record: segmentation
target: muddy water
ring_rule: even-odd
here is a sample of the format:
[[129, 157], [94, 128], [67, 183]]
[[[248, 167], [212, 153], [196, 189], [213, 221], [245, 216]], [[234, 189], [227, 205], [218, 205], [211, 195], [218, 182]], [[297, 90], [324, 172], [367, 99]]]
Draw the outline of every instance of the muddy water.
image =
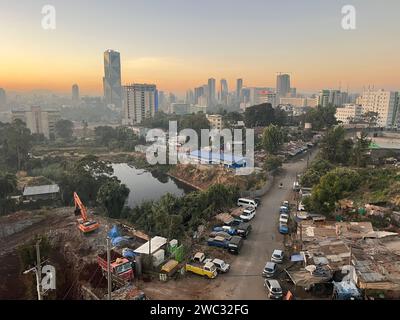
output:
[[155, 201], [160, 199], [164, 194], [169, 193], [179, 197], [194, 190], [192, 188], [164, 174], [158, 174], [136, 168], [127, 164], [113, 164], [114, 174], [116, 177], [130, 189], [130, 193], [127, 204], [131, 209], [141, 204], [146, 201]]

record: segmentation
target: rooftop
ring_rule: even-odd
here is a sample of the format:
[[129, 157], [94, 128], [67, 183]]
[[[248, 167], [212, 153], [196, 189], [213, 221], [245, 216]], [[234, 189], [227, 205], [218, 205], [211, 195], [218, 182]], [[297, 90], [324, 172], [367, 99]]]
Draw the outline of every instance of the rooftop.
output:
[[23, 196], [27, 196], [42, 195], [58, 193], [60, 190], [59, 186], [55, 184], [53, 185], [46, 185], [29, 187], [25, 187], [24, 191], [23, 192]]

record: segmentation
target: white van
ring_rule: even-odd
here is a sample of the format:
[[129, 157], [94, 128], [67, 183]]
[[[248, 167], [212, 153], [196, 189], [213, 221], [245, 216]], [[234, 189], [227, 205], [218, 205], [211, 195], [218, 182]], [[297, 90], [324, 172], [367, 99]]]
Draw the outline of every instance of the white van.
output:
[[257, 204], [256, 201], [249, 199], [243, 198], [239, 198], [237, 202], [237, 205], [240, 207], [246, 207], [250, 206], [256, 208], [257, 208]]

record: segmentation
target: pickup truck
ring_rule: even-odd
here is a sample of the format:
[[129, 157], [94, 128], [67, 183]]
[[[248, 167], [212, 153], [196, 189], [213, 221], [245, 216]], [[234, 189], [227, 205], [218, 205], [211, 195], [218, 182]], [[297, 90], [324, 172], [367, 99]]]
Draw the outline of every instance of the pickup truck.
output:
[[225, 239], [224, 237], [217, 236], [215, 237], [210, 237], [207, 242], [208, 245], [210, 246], [224, 248], [228, 248], [229, 243], [230, 241]]
[[[110, 266], [112, 275], [118, 276], [120, 278], [129, 281], [133, 279], [134, 274], [131, 262], [127, 259], [117, 252], [111, 249], [110, 255], [111, 261]], [[98, 265], [102, 268], [103, 275], [107, 276], [108, 267], [107, 262], [107, 252], [103, 252], [98, 255], [97, 258]]]
[[235, 235], [240, 236], [244, 238], [246, 238], [251, 231], [252, 229], [251, 225], [252, 224], [243, 222], [240, 220], [238, 220], [238, 223], [234, 225], [226, 226], [228, 225], [214, 227], [213, 231], [224, 231], [233, 236]]
[[202, 276], [208, 277], [209, 279], [213, 279], [217, 277], [217, 270], [215, 265], [211, 262], [208, 262], [204, 264], [188, 263], [185, 265], [185, 269], [187, 272], [191, 272]]
[[204, 263], [211, 262], [216, 266], [218, 272], [225, 273], [227, 273], [230, 269], [230, 264], [225, 263], [223, 260], [215, 258], [216, 259], [206, 259]]

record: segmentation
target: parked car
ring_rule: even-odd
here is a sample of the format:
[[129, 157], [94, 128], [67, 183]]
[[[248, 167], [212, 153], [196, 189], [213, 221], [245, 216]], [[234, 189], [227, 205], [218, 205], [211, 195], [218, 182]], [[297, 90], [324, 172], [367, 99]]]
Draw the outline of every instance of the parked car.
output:
[[278, 281], [277, 280], [267, 279], [266, 279], [264, 283], [264, 285], [268, 292], [268, 297], [271, 299], [281, 299], [283, 296], [283, 292], [281, 287]]
[[243, 244], [243, 240], [241, 237], [237, 236], [233, 236], [231, 240], [228, 244], [228, 251], [231, 253], [235, 254], [239, 254], [240, 251]]
[[280, 215], [279, 222], [283, 224], [287, 224], [289, 219], [289, 215], [285, 213], [281, 213]]
[[214, 231], [212, 232], [211, 232], [209, 236], [213, 238], [218, 237], [222, 237], [226, 240], [230, 241], [232, 237], [230, 234], [224, 231]]
[[241, 219], [245, 221], [249, 221], [253, 219], [255, 217], [256, 213], [256, 209], [251, 207], [247, 207], [240, 216]]
[[206, 259], [204, 263], [211, 262], [216, 266], [218, 272], [223, 273], [225, 273], [229, 271], [230, 269], [230, 264], [225, 263], [223, 260], [219, 259], [215, 258], [217, 259]]
[[224, 248], [228, 248], [229, 242], [229, 240], [227, 240], [223, 237], [215, 236], [217, 237], [210, 237], [207, 242], [208, 245], [210, 246]]
[[284, 258], [284, 252], [281, 250], [275, 249], [277, 250], [274, 250], [271, 257], [271, 261], [277, 263], [282, 263]]
[[288, 213], [289, 211], [289, 209], [285, 206], [280, 206], [279, 213]]
[[287, 224], [283, 223], [279, 223], [279, 232], [282, 234], [287, 234], [289, 233], [289, 229]]
[[245, 207], [251, 206], [252, 207], [257, 208], [257, 204], [255, 200], [244, 198], [239, 198], [237, 202], [237, 204], [240, 208], [240, 206]]
[[269, 278], [273, 277], [276, 273], [278, 268], [277, 264], [274, 262], [267, 262], [263, 270], [262, 275], [265, 277]]
[[287, 201], [283, 201], [282, 204], [282, 206], [286, 207], [288, 210], [290, 206], [289, 201], [285, 200]]
[[232, 236], [235, 235], [237, 235], [237, 231], [236, 228], [229, 226], [217, 226], [213, 228], [213, 232], [225, 232]]

